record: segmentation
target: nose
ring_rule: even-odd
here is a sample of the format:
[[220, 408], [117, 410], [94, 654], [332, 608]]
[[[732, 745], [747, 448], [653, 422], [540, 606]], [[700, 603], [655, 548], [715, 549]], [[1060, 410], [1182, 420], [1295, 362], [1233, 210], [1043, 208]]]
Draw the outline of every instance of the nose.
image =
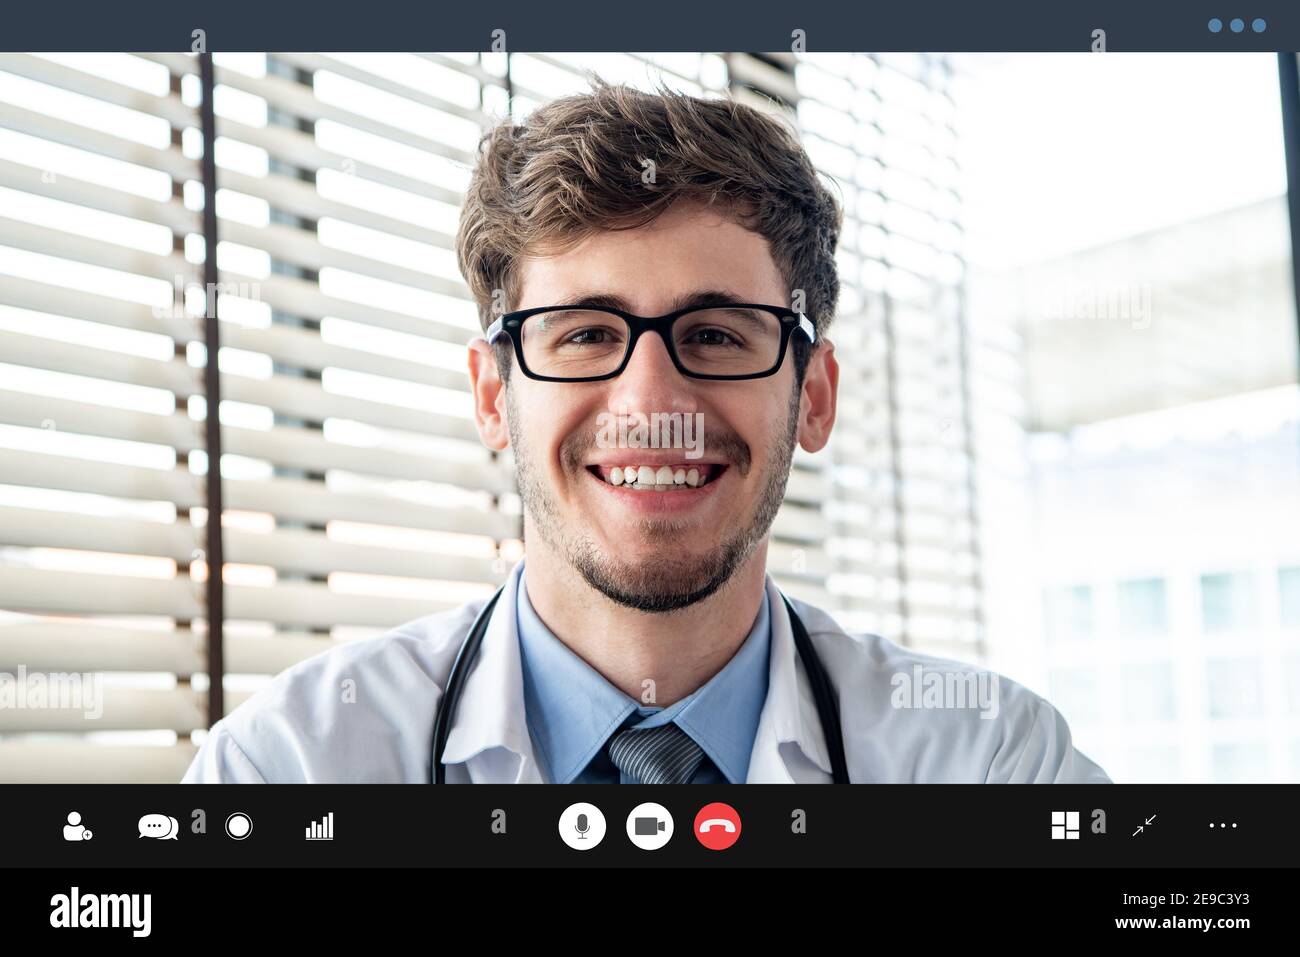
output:
[[611, 411], [624, 413], [637, 412], [697, 412], [696, 381], [682, 374], [675, 365], [662, 337], [656, 333], [648, 332], [640, 336], [623, 372], [613, 380], [609, 401]]

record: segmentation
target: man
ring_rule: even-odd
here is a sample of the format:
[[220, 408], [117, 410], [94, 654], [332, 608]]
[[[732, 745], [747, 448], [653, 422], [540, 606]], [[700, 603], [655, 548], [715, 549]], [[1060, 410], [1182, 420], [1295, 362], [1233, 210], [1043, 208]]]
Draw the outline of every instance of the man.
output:
[[[847, 636], [824, 611], [785, 598], [765, 572], [769, 528], [782, 500], [795, 444], [812, 453], [826, 446], [835, 420], [838, 364], [826, 332], [839, 295], [834, 256], [843, 214], [795, 138], [779, 122], [740, 104], [596, 83], [590, 94], [561, 99], [486, 135], [462, 213], [456, 249], [487, 334], [468, 347], [478, 432], [489, 449], [512, 449], [524, 508], [526, 558], [513, 569], [487, 623], [435, 760], [433, 726], [455, 658], [486, 602], [415, 620], [377, 639], [352, 643], [292, 667], [214, 727], [184, 779], [191, 782], [425, 782], [440, 764], [448, 782], [713, 783], [831, 781], [839, 754], [852, 782], [1106, 782], [1106, 775], [1072, 746], [1067, 724], [1051, 705], [1018, 685], [962, 664], [918, 655], [877, 636]], [[678, 443], [614, 441], [650, 421], [670, 424]], [[831, 705], [814, 693], [818, 668], [829, 678]], [[796, 647], [801, 631], [811, 642], [815, 664]]]

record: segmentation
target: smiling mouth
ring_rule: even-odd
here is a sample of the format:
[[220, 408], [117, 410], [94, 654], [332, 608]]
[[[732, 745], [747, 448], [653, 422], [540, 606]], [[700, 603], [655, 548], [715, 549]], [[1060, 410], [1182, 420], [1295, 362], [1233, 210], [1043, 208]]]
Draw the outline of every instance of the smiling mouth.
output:
[[689, 490], [707, 485], [718, 479], [728, 467], [724, 464], [714, 463], [701, 465], [649, 466], [637, 466], [611, 467], [591, 465], [586, 468], [592, 475], [608, 485], [642, 491], [668, 492]]

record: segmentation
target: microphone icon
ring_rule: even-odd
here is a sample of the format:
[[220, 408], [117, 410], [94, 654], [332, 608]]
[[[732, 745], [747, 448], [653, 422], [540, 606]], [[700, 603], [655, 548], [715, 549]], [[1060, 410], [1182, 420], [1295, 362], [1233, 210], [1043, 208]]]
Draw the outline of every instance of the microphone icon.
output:
[[600, 845], [606, 836], [606, 823], [605, 816], [599, 808], [592, 804], [584, 802], [577, 802], [565, 808], [557, 823], [558, 836], [569, 848], [579, 851], [591, 850]]

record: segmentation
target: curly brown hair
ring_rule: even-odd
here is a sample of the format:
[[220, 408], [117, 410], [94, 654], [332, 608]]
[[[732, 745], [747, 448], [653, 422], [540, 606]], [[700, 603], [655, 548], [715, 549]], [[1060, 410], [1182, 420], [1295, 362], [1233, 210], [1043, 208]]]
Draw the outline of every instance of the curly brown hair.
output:
[[[631, 229], [648, 224], [679, 200], [719, 205], [732, 220], [763, 236], [791, 295], [802, 289], [805, 311], [821, 335], [832, 320], [839, 292], [835, 253], [843, 218], [842, 206], [822, 182], [793, 130], [771, 115], [727, 98], [696, 98], [662, 86], [650, 93], [588, 75], [591, 92], [561, 97], [538, 108], [521, 123], [502, 122], [483, 136], [461, 213], [455, 244], [459, 265], [474, 297], [484, 329], [518, 301], [518, 261], [526, 255], [559, 253], [599, 231]], [[808, 350], [795, 348], [797, 379], [801, 380]], [[654, 161], [654, 183], [643, 182], [644, 160]], [[503, 373], [508, 374], [509, 352], [497, 350]]]

